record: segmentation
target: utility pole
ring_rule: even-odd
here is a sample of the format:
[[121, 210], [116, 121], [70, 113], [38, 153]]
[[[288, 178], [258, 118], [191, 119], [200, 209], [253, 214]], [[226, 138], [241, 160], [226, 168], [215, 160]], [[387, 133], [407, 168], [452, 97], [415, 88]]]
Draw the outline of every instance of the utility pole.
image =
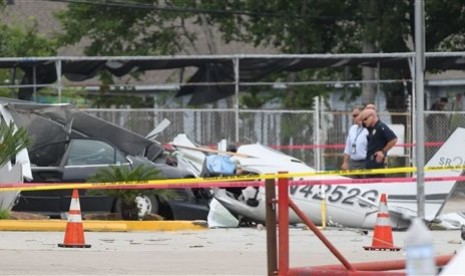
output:
[[424, 8], [424, 0], [415, 0], [415, 76], [416, 110], [416, 120], [415, 124], [416, 128], [416, 137], [415, 141], [417, 176], [417, 211], [418, 217], [424, 219], [425, 213], [425, 196], [424, 173], [425, 154], [424, 147], [424, 80], [425, 60], [424, 56], [425, 51]]

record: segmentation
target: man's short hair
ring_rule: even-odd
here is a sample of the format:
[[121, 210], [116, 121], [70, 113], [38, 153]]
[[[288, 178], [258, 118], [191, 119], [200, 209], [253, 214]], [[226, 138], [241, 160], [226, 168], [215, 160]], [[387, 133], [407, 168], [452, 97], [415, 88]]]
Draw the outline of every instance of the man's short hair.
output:
[[376, 111], [377, 109], [375, 104], [370, 103], [366, 105], [365, 108], [366, 109], [371, 109]]

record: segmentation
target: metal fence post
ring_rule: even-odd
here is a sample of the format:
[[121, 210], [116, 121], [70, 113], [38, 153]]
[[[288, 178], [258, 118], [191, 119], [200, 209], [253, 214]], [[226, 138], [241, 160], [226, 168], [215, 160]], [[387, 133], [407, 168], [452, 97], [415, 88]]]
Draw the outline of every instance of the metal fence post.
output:
[[314, 116], [313, 114], [314, 122], [313, 127], [315, 150], [314, 158], [315, 160], [315, 169], [320, 172], [321, 166], [321, 150], [320, 143], [321, 145], [320, 134], [320, 128], [321, 130], [320, 123], [320, 108], [319, 97], [317, 96], [315, 97], [314, 98]]
[[239, 144], [239, 85], [240, 81], [239, 68], [239, 59], [237, 56], [234, 60], [234, 64], [235, 82], [235, 142]]
[[278, 175], [278, 226], [279, 234], [278, 232], [279, 240], [278, 267], [279, 275], [287, 275], [289, 270], [289, 204], [288, 179], [282, 175], [287, 172], [279, 172]]
[[276, 225], [276, 200], [275, 179], [266, 179], [265, 182], [266, 211], [266, 220], [267, 242], [267, 259], [268, 275], [275, 275], [278, 269], [277, 262], [277, 248]]

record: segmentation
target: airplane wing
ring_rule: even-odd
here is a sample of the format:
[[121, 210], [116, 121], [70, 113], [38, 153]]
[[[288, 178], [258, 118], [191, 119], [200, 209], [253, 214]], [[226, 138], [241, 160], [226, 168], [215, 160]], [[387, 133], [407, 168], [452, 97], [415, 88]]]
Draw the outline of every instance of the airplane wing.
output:
[[317, 171], [310, 167], [300, 160], [268, 147], [260, 144], [248, 144], [242, 145], [238, 148], [238, 153], [253, 156], [256, 158], [244, 158], [236, 157], [242, 169], [249, 172], [254, 172], [260, 174], [283, 172], [313, 172]]

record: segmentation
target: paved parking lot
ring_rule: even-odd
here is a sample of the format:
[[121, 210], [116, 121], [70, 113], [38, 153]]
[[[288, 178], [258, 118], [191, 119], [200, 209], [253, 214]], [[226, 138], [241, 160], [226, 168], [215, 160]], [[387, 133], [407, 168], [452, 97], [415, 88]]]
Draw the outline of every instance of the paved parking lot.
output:
[[[267, 274], [266, 253], [266, 231], [253, 228], [239, 228], [235, 229], [216, 229], [188, 231], [112, 232], [85, 232], [86, 243], [91, 245], [91, 248], [61, 248], [56, 245], [63, 242], [64, 232], [16, 232], [4, 231], [0, 232], [0, 262], [2, 275], [125, 275], [263, 275]], [[362, 247], [371, 244], [371, 232], [366, 235], [355, 230], [344, 230], [328, 229], [323, 232], [337, 247], [350, 262], [365, 262], [377, 260], [396, 260], [404, 258], [404, 251], [392, 252], [364, 251]], [[313, 233], [303, 228], [290, 228], [290, 259], [291, 267], [329, 264], [339, 264]], [[434, 231], [436, 254], [450, 254], [462, 247], [459, 231]], [[394, 244], [402, 247], [405, 232], [394, 232]]]

